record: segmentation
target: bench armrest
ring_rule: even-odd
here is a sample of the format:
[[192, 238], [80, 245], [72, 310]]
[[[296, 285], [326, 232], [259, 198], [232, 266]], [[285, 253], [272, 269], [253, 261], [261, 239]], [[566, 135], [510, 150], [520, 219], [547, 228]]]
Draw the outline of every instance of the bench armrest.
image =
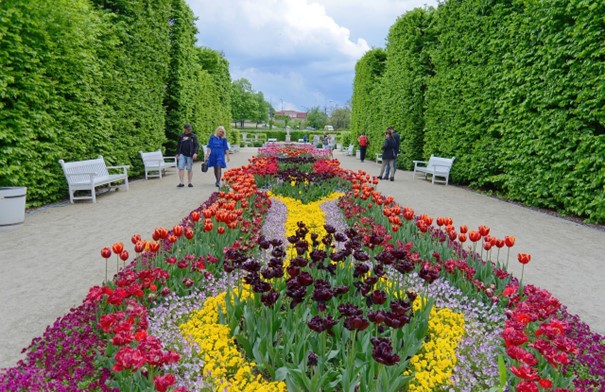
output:
[[130, 165], [122, 165], [118, 166], [107, 166], [107, 168], [108, 170], [113, 169], [121, 169], [125, 175], [126, 173], [127, 175], [127, 170], [129, 169]]
[[413, 162], [415, 166], [415, 167], [419, 165], [420, 164], [422, 164], [426, 166], [428, 163], [428, 161], [426, 161], [414, 160]]

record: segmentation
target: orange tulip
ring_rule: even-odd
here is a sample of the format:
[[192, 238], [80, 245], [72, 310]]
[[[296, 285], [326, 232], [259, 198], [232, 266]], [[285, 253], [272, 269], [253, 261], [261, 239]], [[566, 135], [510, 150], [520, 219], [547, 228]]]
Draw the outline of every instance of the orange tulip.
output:
[[464, 243], [467, 239], [467, 237], [465, 233], [460, 233], [458, 236], [458, 240], [462, 243]]
[[524, 265], [529, 263], [531, 260], [531, 255], [529, 254], [523, 253], [519, 253], [518, 256], [518, 261], [522, 264]]
[[160, 244], [157, 242], [148, 242], [147, 244], [149, 245], [149, 249], [152, 253], [156, 253], [159, 249], [160, 248]]
[[505, 245], [510, 248], [510, 247], [514, 246], [516, 238], [514, 238], [516, 237], [511, 235], [509, 236], [505, 236], [504, 242], [505, 240]]
[[112, 249], [115, 255], [116, 254], [120, 254], [122, 251], [124, 247], [124, 244], [121, 242], [117, 242], [112, 245]]
[[413, 219], [414, 217], [414, 210], [410, 208], [405, 207], [403, 212], [404, 216], [405, 219], [408, 220], [408, 221]]
[[159, 239], [163, 239], [167, 238], [168, 234], [168, 230], [164, 228], [160, 227], [159, 227], [155, 229], [152, 235], [152, 236], [156, 241]]
[[169, 237], [168, 235], [168, 240], [170, 243], [174, 243], [175, 242], [178, 240], [178, 237], [174, 235], [170, 235]]

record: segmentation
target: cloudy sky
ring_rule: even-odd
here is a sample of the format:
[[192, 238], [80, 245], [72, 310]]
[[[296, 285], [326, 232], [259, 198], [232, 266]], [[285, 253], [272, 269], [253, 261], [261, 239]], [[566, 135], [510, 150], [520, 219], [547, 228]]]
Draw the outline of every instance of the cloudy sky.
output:
[[229, 62], [232, 80], [247, 78], [255, 91], [261, 91], [276, 110], [287, 109], [306, 111], [315, 106], [330, 111], [339, 106], [343, 106], [351, 99], [355, 65], [365, 52], [372, 48], [385, 47], [389, 29], [400, 15], [413, 8], [438, 5], [438, 0], [199, 0], [186, 0], [197, 18], [198, 44], [223, 52]]

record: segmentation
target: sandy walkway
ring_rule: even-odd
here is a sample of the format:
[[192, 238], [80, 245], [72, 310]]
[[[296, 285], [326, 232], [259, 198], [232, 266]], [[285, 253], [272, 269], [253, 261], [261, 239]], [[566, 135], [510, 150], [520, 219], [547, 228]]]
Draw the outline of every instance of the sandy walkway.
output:
[[[29, 212], [22, 228], [0, 233], [0, 367], [13, 366], [22, 356], [19, 351], [28, 345], [31, 339], [42, 334], [46, 326], [81, 302], [92, 285], [100, 284], [105, 276], [105, 263], [100, 254], [100, 248], [122, 241], [132, 254], [133, 248], [129, 238], [136, 232], [149, 239], [155, 227], [171, 227], [208, 198], [215, 189], [212, 174], [202, 174], [197, 163], [194, 173], [194, 188], [176, 189], [177, 175], [172, 173], [161, 179], [131, 181], [130, 192], [119, 191], [101, 195], [95, 204], [85, 201], [74, 204], [62, 203]], [[596, 331], [605, 334], [605, 315], [601, 301], [605, 296], [605, 288], [600, 282], [605, 276], [605, 232], [597, 230], [451, 186], [434, 185], [420, 180], [412, 181], [411, 172], [398, 171], [395, 182], [382, 181], [378, 188], [384, 195], [392, 195], [401, 205], [432, 216], [452, 216], [455, 225], [467, 224], [471, 230], [481, 224], [490, 226], [494, 236], [515, 235], [517, 239], [511, 263], [513, 272], [519, 275], [520, 269], [515, 260], [517, 252], [532, 253], [532, 261], [526, 268], [524, 280], [549, 290]], [[363, 162], [336, 152], [344, 168], [365, 170], [376, 176], [380, 166], [370, 161]], [[232, 156], [231, 168], [246, 163], [256, 149], [243, 149]], [[115, 259], [111, 258], [109, 272], [115, 274]]]

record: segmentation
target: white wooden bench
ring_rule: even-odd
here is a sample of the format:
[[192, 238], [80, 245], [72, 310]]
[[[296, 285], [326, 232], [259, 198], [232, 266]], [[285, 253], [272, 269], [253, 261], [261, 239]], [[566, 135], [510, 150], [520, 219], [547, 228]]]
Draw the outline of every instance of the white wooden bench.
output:
[[383, 162], [382, 153], [376, 153], [376, 160], [375, 158], [376, 163], [381, 163]]
[[[148, 152], [139, 151], [144, 164], [145, 177], [146, 181], [149, 177], [157, 177], [161, 178], [167, 169], [177, 167], [176, 157], [164, 157], [160, 149], [156, 150], [158, 151]], [[149, 174], [156, 172], [158, 174]]]
[[355, 145], [351, 144], [346, 151], [346, 156], [353, 156], [354, 154], [354, 146]]
[[[80, 161], [65, 162], [64, 160], [58, 160], [63, 169], [69, 188], [70, 203], [74, 203], [74, 200], [91, 199], [93, 203], [96, 203], [96, 197], [95, 188], [99, 186], [109, 185], [111, 189], [111, 184], [123, 181], [125, 189], [128, 190], [128, 177], [127, 173], [128, 165], [116, 166], [106, 166], [105, 161], [101, 155], [97, 159], [93, 159]], [[80, 196], [75, 196], [75, 191], [89, 191], [92, 195]], [[119, 169], [122, 171], [117, 174], [109, 174], [109, 170], [115, 171]]]
[[[448, 185], [449, 177], [449, 173], [455, 159], [455, 157], [449, 158], [437, 157], [431, 154], [429, 161], [422, 161], [414, 160], [414, 167], [413, 178], [415, 178], [416, 174], [423, 174], [425, 179], [426, 179], [429, 174], [432, 178], [432, 183], [439, 182]], [[437, 180], [438, 177], [444, 180]]]

